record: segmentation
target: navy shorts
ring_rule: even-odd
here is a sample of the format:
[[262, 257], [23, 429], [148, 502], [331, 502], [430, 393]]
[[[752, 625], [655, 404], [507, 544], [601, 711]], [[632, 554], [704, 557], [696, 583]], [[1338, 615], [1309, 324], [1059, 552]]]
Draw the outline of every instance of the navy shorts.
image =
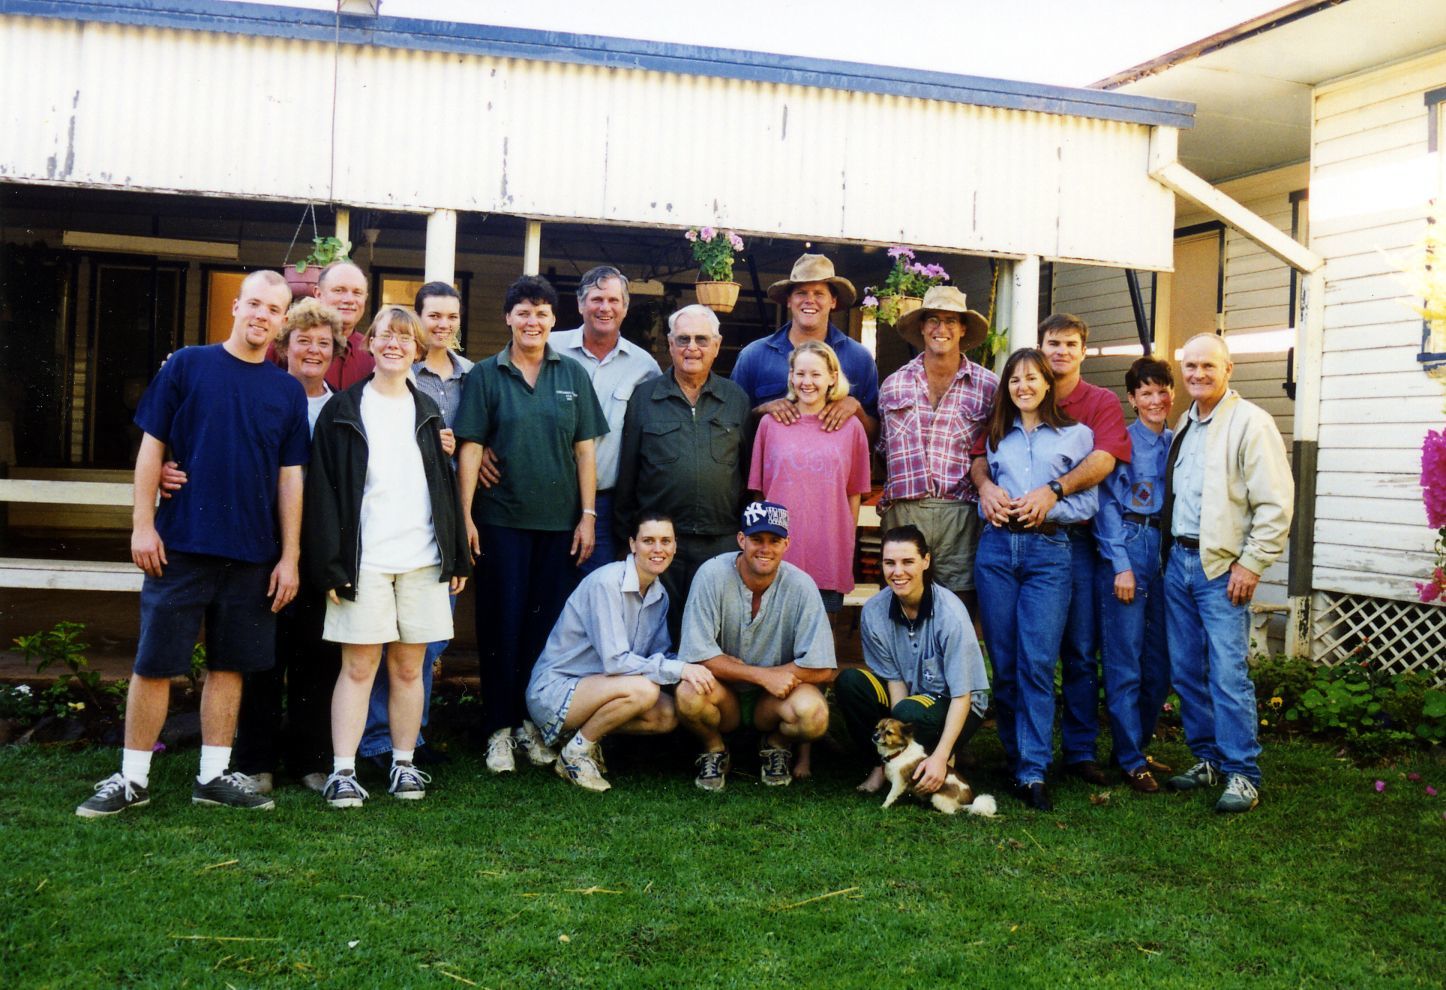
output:
[[182, 676], [190, 671], [192, 653], [204, 621], [207, 669], [245, 673], [268, 670], [274, 666], [276, 621], [267, 592], [272, 566], [169, 550], [161, 578], [145, 577], [141, 593], [140, 632], [134, 674], [154, 678]]

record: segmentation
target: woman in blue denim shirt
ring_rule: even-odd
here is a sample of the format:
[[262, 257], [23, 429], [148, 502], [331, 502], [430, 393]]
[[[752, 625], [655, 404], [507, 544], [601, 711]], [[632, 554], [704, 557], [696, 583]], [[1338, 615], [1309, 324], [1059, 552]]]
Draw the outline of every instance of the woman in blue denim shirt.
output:
[[[1011, 501], [985, 522], [974, 566], [985, 642], [993, 667], [994, 699], [998, 729], [1019, 799], [1040, 811], [1053, 808], [1044, 781], [1052, 750], [1054, 707], [1054, 671], [1070, 597], [1071, 553], [1065, 526], [1087, 523], [1097, 511], [1097, 495], [1093, 488], [1062, 497], [1056, 481], [1088, 456], [1093, 448], [1093, 431], [1060, 412], [1055, 404], [1053, 375], [1043, 354], [1036, 349], [1020, 349], [1006, 363], [991, 414], [984, 452], [992, 481], [1006, 491]], [[1050, 491], [1055, 504], [1044, 513], [1040, 507], [1050, 503]]]

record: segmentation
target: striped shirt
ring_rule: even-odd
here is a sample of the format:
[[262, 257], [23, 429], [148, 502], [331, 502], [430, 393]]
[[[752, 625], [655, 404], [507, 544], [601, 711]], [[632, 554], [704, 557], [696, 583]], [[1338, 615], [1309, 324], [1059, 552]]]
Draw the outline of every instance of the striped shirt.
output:
[[877, 449], [887, 457], [887, 478], [879, 508], [885, 511], [893, 502], [937, 498], [977, 503], [978, 493], [969, 478], [970, 452], [987, 432], [987, 421], [999, 381], [996, 374], [965, 358], [937, 407], [931, 405], [923, 355], [919, 355], [886, 379], [880, 390], [879, 404], [881, 428]]

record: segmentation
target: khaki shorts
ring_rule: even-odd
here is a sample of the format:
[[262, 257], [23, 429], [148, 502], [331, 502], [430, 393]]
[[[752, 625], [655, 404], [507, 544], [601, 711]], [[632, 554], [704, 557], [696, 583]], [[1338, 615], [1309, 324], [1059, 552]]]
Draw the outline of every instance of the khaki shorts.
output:
[[448, 583], [440, 580], [441, 569], [438, 564], [399, 574], [388, 574], [363, 569], [359, 572], [356, 599], [337, 604], [328, 600], [323, 635], [324, 640], [345, 644], [366, 645], [399, 642], [413, 644], [450, 640], [454, 634]]
[[893, 503], [881, 519], [883, 531], [906, 524], [916, 525], [931, 546], [933, 581], [956, 593], [974, 590], [974, 560], [980, 533], [979, 507], [977, 503], [930, 498]]

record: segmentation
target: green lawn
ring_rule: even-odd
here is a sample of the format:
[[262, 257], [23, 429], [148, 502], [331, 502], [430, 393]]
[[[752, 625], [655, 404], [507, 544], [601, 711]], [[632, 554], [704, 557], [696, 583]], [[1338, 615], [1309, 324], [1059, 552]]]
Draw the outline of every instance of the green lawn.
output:
[[[944, 817], [913, 804], [886, 812], [851, 789], [860, 774], [826, 756], [817, 780], [777, 792], [759, 787], [743, 758], [723, 795], [707, 796], [692, 788], [685, 753], [665, 752], [656, 767], [613, 767], [614, 791], [590, 796], [532, 767], [494, 780], [469, 756], [439, 770], [431, 797], [416, 805], [378, 796], [357, 813], [331, 812], [311, 793], [286, 787], [271, 814], [192, 808], [187, 798], [195, 751], [157, 759], [150, 807], [112, 820], [82, 821], [71, 812], [94, 780], [114, 771], [115, 752], [1, 748], [0, 986], [18, 987], [668, 987], [1325, 986], [1441, 986], [1446, 796], [1426, 797], [1426, 782], [1446, 791], [1446, 765], [1427, 761], [1386, 771], [1361, 771], [1314, 744], [1277, 743], [1265, 751], [1263, 805], [1248, 816], [1222, 817], [1200, 796], [1138, 797], [1117, 786], [1107, 804], [1092, 805], [1085, 785], [1059, 785], [1055, 814], [1033, 814], [999, 793], [1000, 818]], [[1157, 755], [1184, 763], [1183, 748], [1163, 745]], [[975, 783], [998, 793], [997, 782], [980, 770]]]

